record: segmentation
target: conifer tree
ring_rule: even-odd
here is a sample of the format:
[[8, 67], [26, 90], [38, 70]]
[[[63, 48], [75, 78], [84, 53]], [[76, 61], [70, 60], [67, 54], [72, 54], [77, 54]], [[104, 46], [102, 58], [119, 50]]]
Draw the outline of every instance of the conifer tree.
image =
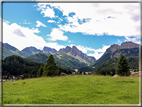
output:
[[122, 76], [126, 76], [130, 75], [129, 66], [127, 59], [123, 54], [124, 53], [121, 53], [119, 58], [117, 70], [116, 71], [118, 75]]
[[38, 70], [37, 75], [37, 77], [41, 77], [43, 72], [43, 63]]
[[53, 55], [51, 54], [47, 60], [45, 65], [44, 66], [43, 71], [44, 69], [43, 75], [48, 76], [52, 76], [59, 75], [59, 68], [54, 61], [55, 60]]

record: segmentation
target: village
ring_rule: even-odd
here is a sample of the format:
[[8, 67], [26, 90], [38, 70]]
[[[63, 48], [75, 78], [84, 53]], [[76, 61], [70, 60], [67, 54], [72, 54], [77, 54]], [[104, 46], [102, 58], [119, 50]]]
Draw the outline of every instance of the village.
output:
[[[73, 73], [69, 75], [63, 72], [61, 72], [59, 76], [67, 76], [80, 75], [91, 75], [94, 73], [90, 72], [79, 72], [78, 69], [74, 69], [75, 72], [71, 72]], [[3, 76], [3, 81], [2, 79], [3, 82], [10, 81], [14, 81], [22, 79], [24, 79], [24, 76], [22, 75], [17, 75], [19, 76], [10, 75], [12, 76], [7, 77], [9, 76]], [[130, 70], [131, 75], [130, 76], [130, 77], [141, 76], [141, 72], [139, 71], [140, 72], [135, 72], [135, 70]], [[112, 77], [118, 77], [118, 75], [116, 74]], [[58, 77], [57, 75], [56, 77]], [[1, 80], [0, 79], [0, 81], [1, 81]]]
[[[22, 75], [17, 75], [19, 76], [10, 75], [12, 76], [4, 75], [6, 76], [2, 76], [3, 81], [2, 79], [3, 82], [10, 81], [14, 81], [22, 79], [24, 79], [24, 76]], [[61, 72], [59, 76], [67, 76], [80, 75], [80, 74], [83, 75], [92, 75], [92, 72], [79, 72], [78, 69], [74, 69], [75, 72], [71, 72], [73, 73], [69, 75], [63, 72]], [[0, 81], [1, 81], [1, 80], [0, 79]]]

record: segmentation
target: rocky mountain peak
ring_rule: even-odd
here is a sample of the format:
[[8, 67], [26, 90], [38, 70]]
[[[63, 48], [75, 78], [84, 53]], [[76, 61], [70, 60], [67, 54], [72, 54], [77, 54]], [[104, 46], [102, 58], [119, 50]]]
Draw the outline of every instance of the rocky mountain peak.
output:
[[77, 48], [77, 47], [73, 45], [72, 48], [73, 49], [79, 50]]
[[42, 52], [41, 50], [36, 48], [32, 46], [28, 47], [27, 47], [22, 50], [22, 52], [24, 52], [28, 54], [29, 55], [31, 55]]
[[57, 50], [53, 49], [49, 47], [44, 46], [43, 51], [43, 52], [51, 54], [53, 54], [57, 53]]
[[77, 55], [81, 57], [82, 58], [84, 54], [82, 53], [83, 52], [78, 49], [76, 48], [78, 47], [73, 46], [71, 52], [72, 55], [77, 56]]
[[120, 48], [121, 47], [117, 44], [114, 44], [110, 46], [111, 52], [113, 52]]
[[32, 46], [29, 47], [27, 47], [22, 50], [23, 51], [42, 51]]
[[63, 52], [67, 53], [71, 51], [71, 47], [67, 46], [63, 51]]
[[59, 52], [63, 52], [76, 58], [80, 60], [82, 59], [87, 62], [92, 63], [97, 60], [93, 57], [90, 57], [85, 54], [81, 51], [75, 46], [72, 46], [72, 48], [68, 46], [67, 47], [59, 50]]
[[123, 42], [120, 47], [120, 49], [132, 48], [139, 47], [139, 45], [135, 43], [128, 41], [130, 42]]

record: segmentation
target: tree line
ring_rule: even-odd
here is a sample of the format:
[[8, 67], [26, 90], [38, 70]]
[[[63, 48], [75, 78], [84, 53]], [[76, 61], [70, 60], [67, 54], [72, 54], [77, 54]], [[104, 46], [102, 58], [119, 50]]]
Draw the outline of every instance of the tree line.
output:
[[[23, 75], [23, 78], [32, 78], [44, 76], [56, 76], [60, 75], [61, 72], [68, 74], [72, 74], [72, 71], [63, 69], [59, 67], [58, 67], [56, 63], [53, 55], [51, 54], [46, 61], [46, 63], [45, 64], [41, 63], [37, 63], [25, 58], [23, 58], [19, 56], [13, 55], [6, 58], [2, 61], [2, 74], [3, 76], [7, 76], [7, 78], [11, 76], [12, 75], [16, 76], [21, 75]], [[116, 69], [112, 68], [108, 69], [102, 69], [100, 70], [96, 69], [93, 73], [97, 75], [110, 75], [112, 76], [116, 74], [120, 75], [129, 76], [130, 74], [130, 67], [127, 58], [121, 53], [117, 64], [117, 68]], [[79, 72], [75, 74], [82, 74], [82, 72], [80, 70]], [[133, 60], [132, 58], [131, 60]]]
[[[105, 64], [100, 66], [99, 68], [94, 71], [94, 74], [99, 75], [111, 75], [112, 76], [116, 74], [122, 76], [129, 76], [130, 74], [130, 65], [132, 65], [132, 63], [128, 63], [131, 62], [130, 60], [135, 61], [137, 61], [133, 59], [135, 58], [129, 58], [129, 62], [128, 61], [128, 60], [124, 54], [122, 53], [121, 53], [119, 58], [115, 58], [110, 60], [110, 61], [107, 62], [111, 63], [110, 62], [112, 63], [109, 65], [114, 65], [111, 67], [108, 68], [110, 69], [105, 69], [103, 68], [107, 68], [109, 67], [104, 67], [108, 65], [108, 63]], [[113, 63], [113, 61], [112, 60], [118, 61], [117, 62], [117, 64]], [[135, 68], [137, 67], [133, 66], [131, 67]], [[135, 69], [136, 72], [138, 69]]]
[[3, 76], [7, 76], [7, 79], [11, 77], [9, 76], [15, 75], [13, 76], [23, 75], [23, 78], [33, 78], [43, 76], [53, 76], [60, 75], [61, 72], [63, 72], [67, 74], [71, 74], [72, 72], [68, 70], [63, 69], [57, 66], [55, 62], [53, 61], [55, 60], [53, 56], [54, 55], [50, 55], [48, 59], [47, 58], [47, 63], [45, 64], [41, 63], [37, 63], [25, 58], [19, 57], [21, 56], [13, 55], [11, 56], [10, 56], [6, 58], [2, 61], [2, 74]]

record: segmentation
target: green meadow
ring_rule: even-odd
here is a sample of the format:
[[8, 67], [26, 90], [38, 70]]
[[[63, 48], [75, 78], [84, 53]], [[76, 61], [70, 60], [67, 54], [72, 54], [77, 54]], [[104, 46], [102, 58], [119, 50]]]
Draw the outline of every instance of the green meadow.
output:
[[3, 85], [3, 104], [139, 104], [139, 77], [116, 77], [106, 76], [86, 75], [76, 75], [74, 76], [53, 77], [45, 77], [29, 79], [13, 81], [4, 82]]

